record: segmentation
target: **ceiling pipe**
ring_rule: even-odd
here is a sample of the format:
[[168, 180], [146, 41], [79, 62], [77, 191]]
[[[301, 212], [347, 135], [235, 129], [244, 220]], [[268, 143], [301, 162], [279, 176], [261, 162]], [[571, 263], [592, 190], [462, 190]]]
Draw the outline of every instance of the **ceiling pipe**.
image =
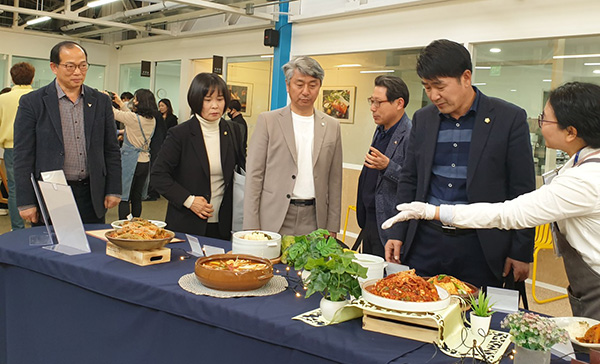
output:
[[222, 12], [236, 14], [249, 17], [256, 18], [263, 20], [271, 21], [272, 22], [276, 20], [274, 16], [275, 15], [263, 13], [247, 14], [245, 9], [234, 7], [228, 5], [220, 4], [204, 0], [175, 0], [175, 2], [183, 4], [215, 10]]

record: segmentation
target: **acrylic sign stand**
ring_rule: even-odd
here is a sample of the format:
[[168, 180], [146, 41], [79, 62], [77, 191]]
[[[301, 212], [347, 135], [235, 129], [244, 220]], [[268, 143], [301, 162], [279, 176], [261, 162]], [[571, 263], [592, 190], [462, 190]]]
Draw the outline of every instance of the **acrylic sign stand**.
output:
[[47, 209], [47, 214], [44, 208], [40, 208], [49, 235], [52, 236], [48, 216], [50, 217], [58, 243], [42, 247], [45, 249], [51, 250], [68, 255], [76, 255], [90, 253], [91, 251], [76, 204], [70, 186], [57, 183], [31, 180], [39, 187], [40, 193], [36, 192], [40, 206], [45, 205]]

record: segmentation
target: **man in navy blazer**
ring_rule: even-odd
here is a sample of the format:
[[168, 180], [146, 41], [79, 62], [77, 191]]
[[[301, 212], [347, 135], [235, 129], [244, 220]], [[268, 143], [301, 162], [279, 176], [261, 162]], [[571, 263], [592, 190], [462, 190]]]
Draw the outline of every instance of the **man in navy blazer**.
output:
[[[462, 45], [448, 40], [435, 40], [422, 51], [417, 62], [417, 72], [433, 105], [426, 106], [415, 113], [406, 158], [398, 187], [397, 203], [420, 201], [436, 205], [504, 201], [535, 189], [535, 176], [526, 114], [523, 109], [499, 99], [488, 97], [471, 85], [472, 67], [469, 53]], [[415, 268], [420, 275], [449, 274], [478, 286], [502, 286], [503, 277], [513, 274], [515, 282], [525, 280], [528, 276], [534, 241], [534, 229], [511, 231], [495, 229], [453, 229], [433, 222], [417, 220], [399, 224], [393, 239], [388, 240], [385, 249], [387, 261], [406, 264]]]
[[377, 126], [372, 143], [365, 157], [365, 162], [360, 175], [357, 194], [357, 217], [358, 223], [362, 230], [357, 241], [362, 241], [363, 252], [384, 257], [384, 245], [393, 234], [392, 230], [382, 230], [381, 226], [384, 221], [395, 213], [397, 187], [405, 156], [409, 134], [412, 124], [405, 111], [409, 101], [409, 94], [408, 87], [401, 78], [387, 75], [380, 75], [375, 80], [375, 85], [372, 95], [368, 99], [373, 118]]
[[17, 188], [17, 204], [22, 218], [36, 224], [39, 218], [36, 198], [30, 178], [32, 172], [38, 180], [42, 171], [63, 170], [74, 195], [83, 223], [104, 223], [106, 209], [117, 206], [120, 201], [121, 187], [121, 169], [120, 152], [116, 136], [115, 122], [110, 99], [98, 91], [83, 85], [88, 67], [87, 54], [83, 48], [75, 42], [63, 41], [54, 46], [50, 55], [50, 68], [57, 78], [48, 85], [21, 97], [15, 124], [14, 169]]

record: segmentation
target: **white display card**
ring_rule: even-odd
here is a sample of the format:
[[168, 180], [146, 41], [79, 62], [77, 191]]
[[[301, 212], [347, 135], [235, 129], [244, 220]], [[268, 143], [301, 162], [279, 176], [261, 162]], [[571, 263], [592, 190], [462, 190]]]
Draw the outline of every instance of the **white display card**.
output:
[[187, 234], [186, 233], [186, 237], [190, 245], [191, 249], [192, 250], [187, 252], [187, 253], [194, 256], [199, 257], [203, 257], [204, 255], [204, 251], [203, 251], [198, 239], [194, 236]]
[[45, 249], [53, 250], [68, 255], [77, 255], [91, 252], [91, 251], [75, 201], [70, 186], [42, 181], [38, 181], [38, 184], [53, 225], [58, 244], [50, 246], [44, 246]]
[[493, 303], [493, 310], [506, 313], [510, 313], [517, 312], [519, 307], [519, 293], [517, 290], [513, 290], [487, 286], [487, 294], [490, 300], [490, 303]]
[[219, 254], [225, 254], [225, 250], [223, 248], [211, 246], [209, 245], [204, 245], [204, 251], [206, 256], [209, 256]]

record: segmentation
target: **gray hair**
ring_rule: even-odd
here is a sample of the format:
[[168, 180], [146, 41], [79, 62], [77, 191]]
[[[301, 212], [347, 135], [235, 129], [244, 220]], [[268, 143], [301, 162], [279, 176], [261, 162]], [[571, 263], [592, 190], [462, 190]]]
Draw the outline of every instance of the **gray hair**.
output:
[[282, 67], [286, 79], [286, 83], [289, 83], [294, 74], [294, 70], [298, 70], [300, 73], [319, 79], [322, 85], [324, 75], [324, 71], [318, 62], [312, 58], [307, 56], [299, 56], [292, 59]]

